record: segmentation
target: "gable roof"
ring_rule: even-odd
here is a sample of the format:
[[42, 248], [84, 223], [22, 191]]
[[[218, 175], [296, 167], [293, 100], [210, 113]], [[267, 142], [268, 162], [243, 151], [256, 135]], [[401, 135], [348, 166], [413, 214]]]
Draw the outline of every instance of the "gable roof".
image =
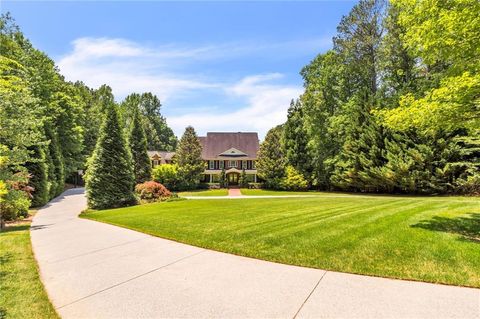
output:
[[175, 154], [175, 152], [157, 151], [147, 151], [149, 157], [152, 158], [156, 155], [162, 159], [167, 160], [171, 160], [172, 158]]
[[255, 132], [208, 132], [206, 137], [198, 137], [202, 145], [202, 158], [207, 159], [222, 157], [241, 157], [256, 158], [259, 148], [258, 134]]

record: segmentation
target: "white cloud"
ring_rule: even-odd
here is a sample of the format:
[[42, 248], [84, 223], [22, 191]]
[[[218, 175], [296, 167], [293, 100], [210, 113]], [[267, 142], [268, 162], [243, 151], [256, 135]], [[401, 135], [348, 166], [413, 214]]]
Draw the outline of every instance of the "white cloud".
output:
[[[96, 88], [103, 84], [111, 86], [117, 99], [121, 99], [133, 92], [145, 92], [150, 91], [158, 95], [170, 115], [167, 120], [178, 136], [188, 124], [194, 126], [199, 134], [204, 134], [208, 131], [258, 131], [261, 137], [272, 127], [285, 121], [287, 108], [291, 99], [297, 97], [301, 92], [301, 87], [279, 84], [283, 77], [281, 73], [273, 73], [248, 76], [227, 81], [188, 72], [190, 64], [205, 60], [233, 59], [237, 56], [253, 54], [274, 54], [278, 52], [289, 54], [296, 50], [312, 50], [327, 46], [329, 42], [323, 39], [293, 42], [256, 44], [252, 43], [232, 43], [194, 47], [176, 45], [146, 46], [123, 39], [95, 38], [81, 38], [73, 41], [73, 50], [68, 54], [60, 58], [57, 63], [63, 75], [70, 81], [81, 80], [89, 86]], [[191, 94], [200, 95], [214, 93], [238, 101], [234, 108], [228, 109], [221, 105], [207, 109], [203, 106], [198, 106], [198, 110], [186, 114], [176, 115], [180, 113], [170, 101]], [[195, 109], [196, 105], [188, 105], [189, 109]]]
[[98, 87], [105, 83], [111, 86], [116, 97], [121, 99], [133, 92], [142, 92], [151, 91], [160, 96], [163, 102], [167, 100], [173, 95], [194, 89], [216, 88], [216, 83], [207, 83], [199, 77], [178, 75], [169, 73], [164, 66], [169, 64], [171, 59], [189, 56], [196, 54], [195, 50], [191, 51], [173, 50], [153, 50], [123, 39], [89, 38], [82, 38], [73, 41], [73, 51], [67, 55], [59, 59], [58, 64], [61, 72], [67, 79], [72, 81], [81, 80], [91, 87]]
[[286, 120], [287, 110], [291, 99], [299, 96], [303, 90], [300, 87], [271, 84], [268, 82], [281, 78], [282, 74], [275, 73], [245, 77], [237, 83], [224, 89], [228, 94], [232, 94], [244, 98], [245, 104], [235, 111], [222, 111], [221, 109], [211, 113], [202, 112], [170, 117], [166, 120], [179, 135], [187, 125], [192, 125], [200, 135], [204, 134], [208, 131], [255, 131], [259, 133], [259, 137], [262, 139], [268, 130], [274, 126], [282, 123]]

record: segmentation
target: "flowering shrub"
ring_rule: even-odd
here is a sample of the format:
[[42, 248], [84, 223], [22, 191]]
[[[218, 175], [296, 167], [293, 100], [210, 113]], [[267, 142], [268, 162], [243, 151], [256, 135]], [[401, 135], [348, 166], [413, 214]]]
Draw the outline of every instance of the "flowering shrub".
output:
[[154, 181], [148, 181], [143, 183], [136, 185], [135, 190], [138, 195], [140, 199], [148, 202], [163, 201], [167, 199], [173, 195], [166, 187], [161, 184]]

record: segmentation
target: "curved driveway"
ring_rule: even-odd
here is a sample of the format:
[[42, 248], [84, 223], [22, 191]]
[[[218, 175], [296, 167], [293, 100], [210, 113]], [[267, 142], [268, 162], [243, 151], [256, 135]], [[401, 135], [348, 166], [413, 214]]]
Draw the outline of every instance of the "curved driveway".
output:
[[65, 318], [148, 318], [169, 317], [210, 318], [214, 317], [231, 318], [292, 318], [296, 317], [335, 318], [480, 318], [480, 289], [474, 289], [354, 275], [285, 265], [231, 255], [182, 244], [114, 226], [76, 217], [87, 206], [83, 189], [73, 189], [66, 192], [39, 211], [32, 223], [31, 233], [33, 248], [40, 268], [42, 280], [53, 303], [60, 315]]

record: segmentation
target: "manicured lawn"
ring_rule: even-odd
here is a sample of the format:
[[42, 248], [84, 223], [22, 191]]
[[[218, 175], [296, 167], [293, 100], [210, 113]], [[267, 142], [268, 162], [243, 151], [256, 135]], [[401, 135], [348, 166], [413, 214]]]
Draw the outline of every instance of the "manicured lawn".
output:
[[182, 242], [226, 252], [278, 262], [338, 271], [449, 284], [480, 287], [480, 199], [456, 197], [388, 197], [372, 196], [366, 197], [342, 195], [304, 198], [269, 198], [198, 200], [158, 203], [119, 209], [86, 213], [84, 217], [122, 226]]
[[252, 195], [256, 196], [271, 195], [277, 196], [286, 195], [320, 195], [324, 193], [309, 191], [302, 191], [304, 192], [298, 191], [277, 191], [273, 190], [255, 189], [241, 189], [242, 196], [243, 195]]
[[0, 318], [58, 318], [56, 313], [48, 298], [43, 286], [39, 278], [37, 265], [32, 252], [30, 240], [29, 224], [22, 224], [8, 227], [6, 231], [0, 233]]
[[178, 195], [182, 197], [189, 196], [224, 196], [228, 195], [228, 190], [226, 189], [209, 189], [207, 190], [197, 190], [193, 191], [179, 192]]

